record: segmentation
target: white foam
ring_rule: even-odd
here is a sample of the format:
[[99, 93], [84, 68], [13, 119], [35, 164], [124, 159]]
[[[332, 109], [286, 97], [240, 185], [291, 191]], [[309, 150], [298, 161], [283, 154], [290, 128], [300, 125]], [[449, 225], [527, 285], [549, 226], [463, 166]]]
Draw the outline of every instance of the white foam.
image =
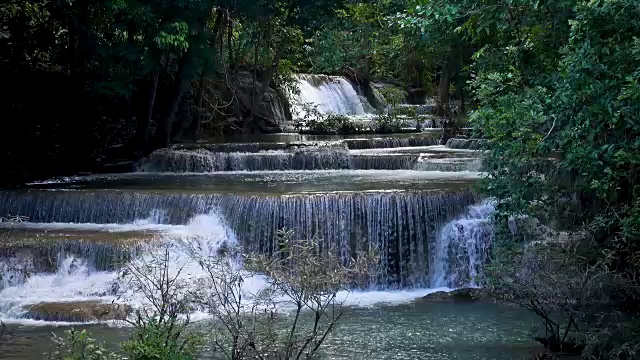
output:
[[[55, 274], [35, 274], [19, 285], [5, 288], [0, 293], [0, 321], [34, 326], [47, 325], [70, 325], [64, 322], [47, 322], [24, 319], [25, 306], [45, 302], [78, 302], [82, 301], [121, 302], [137, 307], [148, 306], [148, 300], [127, 283], [122, 281], [118, 272], [95, 272], [81, 260], [69, 256], [60, 264]], [[179, 280], [192, 290], [207, 290], [208, 275], [193, 257], [194, 250], [203, 259], [210, 259], [217, 256], [222, 247], [238, 245], [235, 236], [222, 218], [215, 211], [208, 214], [195, 216], [187, 225], [173, 227], [167, 232], [159, 233], [156, 247], [149, 248], [141, 258], [132, 261], [142, 266], [157, 255], [156, 251], [163, 251], [164, 247], [157, 244], [169, 245], [169, 274], [180, 274]], [[417, 289], [399, 291], [369, 291], [339, 292], [337, 300], [347, 306], [360, 307], [386, 306], [407, 303], [432, 292], [452, 290], [447, 288]], [[267, 279], [262, 276], [252, 276], [243, 272], [241, 262], [229, 259], [226, 265], [229, 272], [242, 274], [244, 282], [241, 291], [248, 310], [251, 306], [253, 297], [267, 286]], [[208, 313], [200, 311], [193, 314], [194, 320], [211, 318]], [[285, 298], [281, 298], [279, 303], [281, 310], [286, 312], [291, 303]], [[110, 322], [117, 327], [125, 324]], [[79, 224], [91, 227], [96, 224]], [[122, 229], [115, 225], [113, 229]]]
[[[495, 201], [489, 199], [477, 205], [469, 206], [467, 213], [458, 219], [446, 224], [441, 230], [436, 242], [432, 273], [433, 283], [437, 286], [453, 286], [478, 287], [482, 273], [482, 269], [486, 261], [493, 236], [493, 229], [489, 219], [495, 210]], [[456, 271], [451, 271], [452, 263]]]
[[60, 264], [56, 273], [52, 274], [36, 274], [30, 277], [27, 281], [20, 285], [3, 289], [0, 293], [0, 319], [4, 320], [19, 319], [26, 311], [24, 306], [46, 302], [52, 302], [111, 301], [116, 299], [110, 295], [112, 283], [117, 279], [117, 272], [92, 272], [84, 262], [73, 257], [69, 256]]
[[88, 231], [105, 232], [110, 232], [114, 233], [123, 232], [148, 231], [161, 232], [168, 232], [179, 231], [184, 228], [184, 225], [171, 225], [147, 223], [143, 221], [126, 224], [106, 224], [84, 223], [42, 223], [26, 222], [10, 224], [11, 223], [0, 223], [0, 228], [24, 229], [43, 230], [43, 231], [50, 230]]
[[342, 302], [347, 306], [360, 307], [366, 307], [385, 306], [405, 304], [432, 293], [442, 291], [451, 291], [454, 289], [443, 287], [438, 288], [433, 288], [415, 289], [399, 291], [365, 291], [343, 292], [338, 293], [337, 301]]
[[[127, 288], [127, 284], [120, 281], [118, 272], [97, 272], [86, 265], [84, 261], [68, 255], [59, 265], [55, 274], [41, 273], [31, 276], [22, 284], [5, 288], [0, 293], [0, 319], [4, 321], [22, 321], [21, 317], [26, 313], [25, 306], [45, 302], [53, 303], [60, 302], [99, 301], [104, 302], [123, 301], [134, 306], [144, 305], [146, 299], [132, 289]], [[196, 216], [188, 225], [172, 228], [170, 233], [162, 234], [158, 239], [158, 244], [171, 244], [170, 253], [170, 273], [175, 274], [180, 270], [184, 275], [185, 281], [204, 275], [197, 263], [186, 254], [184, 244], [198, 242], [205, 248], [209, 248], [212, 254], [226, 243], [235, 244], [235, 238], [217, 214], [212, 214]], [[160, 247], [151, 248], [140, 258], [133, 261], [142, 264], [154, 257]], [[96, 224], [81, 224], [94, 229]]]
[[292, 95], [295, 101], [291, 111], [299, 118], [304, 118], [307, 114], [304, 108], [298, 104], [311, 104], [317, 106], [318, 112], [326, 114], [331, 113], [345, 115], [365, 115], [366, 113], [360, 98], [352, 85], [345, 79], [341, 77], [326, 77], [302, 74], [296, 77], [299, 95]]

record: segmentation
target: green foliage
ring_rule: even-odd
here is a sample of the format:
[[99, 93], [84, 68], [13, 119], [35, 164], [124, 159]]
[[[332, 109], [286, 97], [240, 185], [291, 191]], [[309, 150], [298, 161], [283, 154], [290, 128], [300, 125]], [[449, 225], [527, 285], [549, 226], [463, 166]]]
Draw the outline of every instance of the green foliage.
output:
[[[420, 0], [401, 20], [403, 25], [418, 28], [426, 39], [445, 56], [459, 57], [470, 73], [470, 85], [479, 108], [469, 116], [476, 136], [487, 138], [486, 165], [488, 173], [482, 184], [487, 195], [498, 198], [496, 220], [498, 227], [493, 266], [537, 259], [530, 274], [537, 284], [522, 282], [516, 278], [524, 273], [522, 262], [490, 278], [503, 282], [499, 288], [515, 291], [509, 295], [524, 297], [524, 306], [536, 305], [535, 310], [543, 319], [553, 312], [544, 309], [558, 305], [557, 300], [600, 294], [604, 285], [615, 287], [613, 298], [574, 299], [561, 307], [565, 320], [546, 323], [555, 343], [564, 341], [563, 326], [585, 347], [584, 357], [626, 359], [635, 357], [640, 339], [632, 335], [638, 321], [633, 318], [640, 296], [637, 290], [640, 228], [639, 189], [640, 87], [639, 24], [640, 5], [636, 0], [609, 0], [515, 1], [509, 0]], [[593, 238], [590, 254], [572, 254], [558, 249], [525, 254], [522, 245], [545, 236], [523, 237], [508, 231], [509, 219], [522, 219], [522, 215], [536, 218], [546, 225], [582, 234], [581, 243]], [[631, 319], [622, 320], [614, 316], [617, 311], [624, 311]], [[601, 301], [602, 308], [586, 308]], [[527, 245], [530, 253], [540, 246]], [[593, 275], [580, 284], [585, 274]], [[572, 322], [581, 323], [573, 329]], [[577, 310], [573, 305], [586, 306]]]
[[408, 125], [409, 119], [401, 118], [395, 115], [385, 114], [379, 114], [374, 118], [374, 122], [375, 132], [381, 134], [385, 134], [398, 133], [403, 132], [403, 130], [409, 127]]
[[306, 123], [310, 131], [310, 132], [318, 134], [351, 134], [356, 133], [360, 130], [356, 123], [357, 120], [350, 119], [349, 117], [342, 115], [330, 114], [320, 118], [312, 119]]
[[193, 333], [183, 334], [186, 330], [183, 325], [165, 321], [161, 322], [156, 318], [149, 318], [138, 324], [132, 337], [121, 345], [123, 352], [127, 354], [129, 359], [134, 360], [191, 360], [198, 359], [200, 354], [201, 346], [205, 339], [199, 334]]
[[168, 24], [166, 31], [162, 30], [158, 33], [154, 39], [155, 44], [162, 50], [172, 52], [183, 52], [187, 50], [189, 46], [188, 40], [187, 40], [189, 29], [188, 24], [182, 21]]
[[125, 359], [116, 354], [107, 350], [102, 344], [97, 344], [95, 340], [90, 335], [86, 330], [78, 331], [74, 329], [65, 331], [65, 336], [61, 337], [54, 335], [53, 340], [57, 349], [55, 352], [51, 353], [49, 358], [53, 360], [120, 360]]
[[386, 106], [390, 108], [390, 110], [394, 110], [400, 105], [404, 103], [407, 96], [407, 92], [396, 87], [390, 86], [386, 86], [379, 89], [379, 90], [384, 100]]
[[[550, 188], [546, 177], [550, 163], [545, 157], [546, 153], [542, 142], [548, 129], [548, 116], [546, 112], [550, 101], [548, 92], [541, 88], [535, 88], [513, 94], [500, 95], [496, 93], [503, 90], [500, 84], [498, 89], [492, 87], [494, 79], [502, 79], [500, 74], [488, 74], [488, 82], [483, 82], [477, 93], [488, 92], [489, 103], [473, 113], [470, 120], [475, 127], [489, 141], [489, 152], [484, 165], [491, 175], [486, 182], [486, 189], [491, 195], [503, 200], [498, 205], [498, 211], [508, 214], [521, 214], [542, 215], [552, 201], [559, 200], [549, 194], [556, 194], [557, 190]], [[538, 199], [534, 203], [523, 199]]]
[[308, 47], [308, 55], [312, 71], [333, 74], [344, 74], [363, 79], [385, 79], [416, 87], [423, 87], [430, 83], [430, 59], [426, 52], [424, 45], [413, 29], [401, 27], [395, 20], [396, 13], [406, 10], [407, 2], [396, 0], [377, 0], [375, 1], [360, 1], [349, 3], [342, 9], [336, 10], [336, 17], [313, 35]]
[[[482, 107], [471, 116], [477, 131], [488, 138], [491, 150], [488, 160], [491, 170], [488, 191], [503, 200], [501, 205], [507, 213], [538, 215], [550, 208], [557, 208], [562, 198], [573, 197], [580, 202], [583, 216], [579, 221], [592, 222], [597, 219], [615, 232], [621, 219], [610, 218], [607, 222], [603, 218], [636, 206], [638, 174], [638, 110], [638, 67], [637, 40], [632, 36], [638, 32], [638, 24], [624, 21], [622, 17], [639, 12], [638, 6], [619, 1], [602, 3], [596, 2], [578, 4], [575, 19], [571, 21], [570, 35], [566, 46], [544, 61], [524, 65], [520, 60], [532, 45], [525, 43], [518, 47], [510, 45], [505, 48], [504, 64], [491, 71], [485, 62], [473, 83]], [[544, 64], [556, 58], [559, 71], [552, 70]], [[557, 33], [558, 41], [567, 35]]]

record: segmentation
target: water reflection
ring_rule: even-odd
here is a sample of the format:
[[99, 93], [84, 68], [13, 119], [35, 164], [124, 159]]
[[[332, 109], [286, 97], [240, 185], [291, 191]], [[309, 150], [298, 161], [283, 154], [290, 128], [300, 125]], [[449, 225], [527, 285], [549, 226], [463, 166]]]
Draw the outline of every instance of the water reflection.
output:
[[[401, 306], [351, 309], [326, 344], [324, 357], [328, 359], [361, 360], [410, 360], [414, 359], [453, 360], [509, 360], [530, 358], [538, 347], [527, 334], [534, 321], [532, 315], [518, 308], [501, 306], [489, 303], [418, 303]], [[5, 360], [29, 360], [42, 359], [42, 353], [53, 350], [50, 333], [62, 334], [66, 327], [35, 327], [24, 326], [12, 329], [12, 334], [0, 341], [0, 353]], [[88, 327], [94, 337], [112, 344], [125, 340], [131, 330], [111, 327], [93, 325]], [[210, 354], [205, 354], [204, 359], [218, 359]]]

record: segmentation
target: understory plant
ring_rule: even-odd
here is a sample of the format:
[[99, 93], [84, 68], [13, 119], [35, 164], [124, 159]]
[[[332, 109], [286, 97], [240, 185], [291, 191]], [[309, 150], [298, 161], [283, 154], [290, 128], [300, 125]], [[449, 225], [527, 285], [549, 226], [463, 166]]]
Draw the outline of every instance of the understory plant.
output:
[[[491, 265], [510, 264], [497, 273], [494, 280], [519, 304], [535, 312], [546, 326], [540, 339], [550, 347], [565, 350], [572, 348], [588, 359], [637, 359], [640, 345], [639, 319], [640, 295], [638, 260], [640, 256], [640, 90], [640, 22], [628, 20], [640, 16], [640, 2], [625, 0], [595, 1], [569, 0], [549, 2], [528, 1], [518, 2], [498, 1], [496, 11], [474, 12], [484, 5], [480, 1], [459, 2], [460, 12], [469, 16], [462, 27], [480, 48], [474, 56], [472, 85], [480, 108], [470, 116], [477, 136], [487, 138], [489, 151], [485, 152], [487, 173], [483, 186], [485, 193], [498, 199], [496, 221], [498, 228], [507, 229], [508, 219], [531, 217], [554, 229], [581, 235], [577, 241], [567, 243], [566, 239], [540, 239], [557, 245], [541, 246], [511, 235], [502, 238], [505, 251], [497, 246]], [[500, 28], [504, 21], [511, 25]]]
[[49, 359], [54, 360], [121, 360], [124, 358], [119, 355], [106, 349], [104, 345], [96, 342], [86, 330], [79, 331], [73, 328], [65, 331], [64, 336], [53, 335], [53, 341], [57, 349], [49, 355]]
[[[126, 358], [133, 360], [195, 360], [208, 351], [219, 357], [232, 360], [251, 359], [276, 360], [311, 359], [319, 358], [322, 348], [345, 314], [347, 304], [340, 294], [368, 281], [368, 270], [377, 260], [374, 251], [358, 254], [357, 258], [343, 259], [338, 251], [317, 238], [301, 240], [295, 238], [293, 231], [281, 230], [275, 236], [276, 250], [270, 253], [242, 255], [239, 249], [224, 244], [219, 248], [212, 248], [209, 242], [198, 239], [182, 244], [164, 244], [150, 255], [134, 261], [122, 271], [122, 277], [125, 281], [126, 295], [139, 300], [142, 304], [127, 321], [133, 328], [132, 336], [119, 347], [123, 355], [108, 352], [85, 332], [69, 330], [64, 338], [53, 337], [58, 349], [50, 357], [57, 360], [113, 360]], [[207, 311], [211, 321], [192, 323], [190, 315], [194, 310]]]
[[315, 134], [344, 134], [342, 135], [357, 133], [363, 131], [363, 127], [359, 125], [357, 120], [351, 119], [348, 116], [336, 114], [323, 114], [322, 116], [310, 120], [306, 123], [309, 129], [309, 131]]
[[[529, 310], [538, 317], [542, 326], [534, 331], [535, 339], [553, 351], [580, 354], [587, 359], [631, 359], [638, 354], [637, 329], [638, 320], [636, 312], [627, 312], [624, 307], [640, 295], [637, 279], [630, 278], [616, 269], [615, 262], [620, 260], [620, 254], [609, 251], [602, 251], [592, 239], [585, 238], [586, 233], [575, 234], [550, 231], [546, 233], [528, 234], [531, 240], [524, 246], [498, 240], [494, 244], [494, 260], [485, 270], [487, 281], [484, 292], [501, 302], [514, 304]], [[505, 236], [504, 231], [498, 238]], [[522, 233], [515, 236], [521, 237]]]
[[[269, 254], [254, 254], [241, 257], [244, 269], [239, 268], [233, 257], [202, 256], [202, 249], [198, 249], [199, 263], [208, 276], [203, 282], [197, 297], [214, 319], [210, 335], [213, 340], [213, 347], [230, 360], [251, 358], [287, 360], [292, 359], [315, 359], [320, 355], [321, 347], [336, 328], [345, 313], [345, 300], [339, 297], [340, 292], [345, 292], [367, 280], [369, 267], [376, 261], [374, 253], [359, 254], [357, 259], [342, 260], [337, 251], [316, 238], [302, 240], [296, 239], [293, 231], [282, 230], [276, 235], [277, 250]], [[257, 281], [263, 285], [258, 292], [247, 291], [247, 286]]]

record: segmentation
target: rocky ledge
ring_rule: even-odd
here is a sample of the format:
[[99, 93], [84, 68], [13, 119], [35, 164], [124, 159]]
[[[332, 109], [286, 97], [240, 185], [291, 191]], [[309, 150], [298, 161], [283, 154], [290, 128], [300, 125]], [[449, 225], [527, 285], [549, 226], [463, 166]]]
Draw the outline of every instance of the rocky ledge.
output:
[[427, 295], [419, 299], [419, 301], [424, 302], [472, 302], [482, 300], [488, 300], [479, 293], [478, 289], [468, 288], [464, 288], [462, 289], [454, 290], [449, 292], [443, 291], [435, 292]]
[[28, 319], [48, 321], [77, 322], [108, 321], [113, 320], [124, 320], [131, 311], [131, 308], [127, 305], [111, 303], [102, 303], [98, 301], [88, 301], [84, 302], [54, 303], [42, 303], [23, 307], [27, 312], [23, 317]]

